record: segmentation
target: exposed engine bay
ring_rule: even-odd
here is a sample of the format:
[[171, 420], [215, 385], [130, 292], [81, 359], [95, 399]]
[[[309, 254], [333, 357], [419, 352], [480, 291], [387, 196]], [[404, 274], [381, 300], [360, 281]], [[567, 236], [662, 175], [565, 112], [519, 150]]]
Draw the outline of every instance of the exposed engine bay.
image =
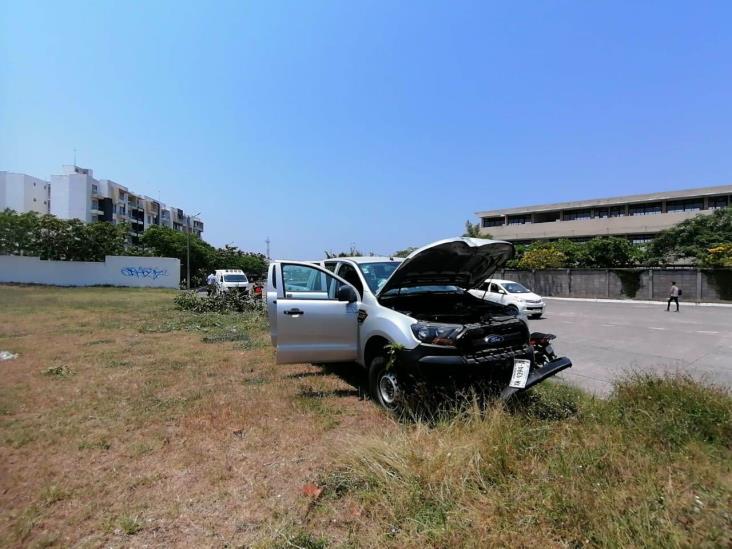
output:
[[482, 300], [465, 291], [455, 291], [453, 292], [428, 292], [408, 294], [391, 294], [380, 298], [381, 304], [417, 320], [455, 324], [467, 324], [486, 323], [509, 316], [504, 307], [500, 305]]

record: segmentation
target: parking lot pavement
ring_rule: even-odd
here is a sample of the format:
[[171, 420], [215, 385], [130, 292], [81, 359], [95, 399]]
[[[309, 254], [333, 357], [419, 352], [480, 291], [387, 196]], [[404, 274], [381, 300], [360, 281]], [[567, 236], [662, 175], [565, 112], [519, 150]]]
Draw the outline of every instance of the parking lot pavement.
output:
[[651, 304], [566, 301], [547, 299], [547, 308], [544, 319], [530, 320], [530, 330], [553, 333], [557, 336], [554, 347], [559, 356], [569, 356], [574, 366], [556, 377], [601, 395], [606, 395], [612, 390], [612, 381], [631, 371], [676, 372], [688, 373], [699, 379], [732, 388], [732, 308], [716, 307], [685, 307], [682, 300], [680, 313], [666, 311], [666, 303]]

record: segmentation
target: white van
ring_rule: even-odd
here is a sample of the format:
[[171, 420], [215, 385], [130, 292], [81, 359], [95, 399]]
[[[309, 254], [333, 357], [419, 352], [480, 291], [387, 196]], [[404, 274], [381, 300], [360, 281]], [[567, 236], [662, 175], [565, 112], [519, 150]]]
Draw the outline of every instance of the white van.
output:
[[505, 306], [512, 310], [517, 314], [523, 314], [531, 318], [540, 318], [545, 310], [545, 303], [542, 297], [532, 292], [521, 284], [510, 280], [488, 279], [478, 288], [469, 291], [471, 294], [482, 299]]
[[237, 291], [248, 294], [252, 285], [243, 271], [239, 269], [221, 269], [215, 271], [216, 281], [216, 292], [218, 293], [232, 291]]

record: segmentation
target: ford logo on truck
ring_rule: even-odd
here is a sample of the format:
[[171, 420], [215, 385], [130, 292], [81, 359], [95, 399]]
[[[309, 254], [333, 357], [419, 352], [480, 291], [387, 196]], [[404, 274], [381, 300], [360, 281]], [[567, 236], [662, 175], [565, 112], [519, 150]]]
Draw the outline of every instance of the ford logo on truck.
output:
[[484, 341], [488, 344], [498, 344], [503, 342], [504, 341], [504, 337], [500, 335], [492, 335], [484, 338]]

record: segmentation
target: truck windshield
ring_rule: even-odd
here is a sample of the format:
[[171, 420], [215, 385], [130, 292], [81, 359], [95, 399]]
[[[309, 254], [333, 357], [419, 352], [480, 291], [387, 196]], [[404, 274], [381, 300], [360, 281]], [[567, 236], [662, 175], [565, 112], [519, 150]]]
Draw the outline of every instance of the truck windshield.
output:
[[228, 275], [224, 275], [224, 281], [227, 282], [245, 282], [243, 283], [249, 282], [244, 274], [226, 274]]
[[373, 293], [378, 292], [400, 263], [395, 261], [393, 262], [383, 262], [363, 263], [357, 264], [362, 273], [369, 287]]
[[504, 283], [503, 285], [507, 292], [512, 293], [529, 293], [529, 290], [519, 283], [512, 282], [510, 283]]

